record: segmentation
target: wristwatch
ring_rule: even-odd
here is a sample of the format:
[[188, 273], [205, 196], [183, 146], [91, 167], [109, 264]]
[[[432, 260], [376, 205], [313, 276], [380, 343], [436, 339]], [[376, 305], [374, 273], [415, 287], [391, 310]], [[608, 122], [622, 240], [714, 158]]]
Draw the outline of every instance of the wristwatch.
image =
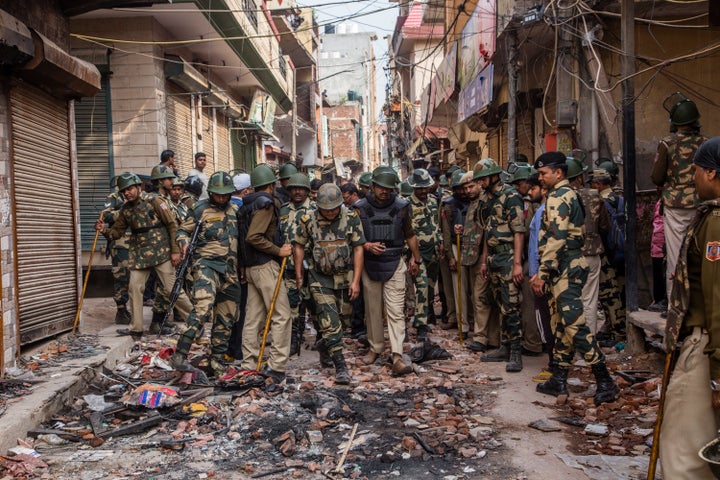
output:
[[423, 262], [422, 258], [419, 259], [421, 260], [418, 260], [413, 258], [414, 261], [416, 265], [419, 265], [423, 263]]

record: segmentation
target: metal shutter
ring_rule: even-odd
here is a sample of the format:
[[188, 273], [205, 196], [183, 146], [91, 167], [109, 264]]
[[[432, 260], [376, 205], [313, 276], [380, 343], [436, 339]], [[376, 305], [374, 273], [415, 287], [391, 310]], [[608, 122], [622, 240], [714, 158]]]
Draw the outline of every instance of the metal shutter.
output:
[[[75, 114], [78, 172], [81, 235], [82, 249], [88, 252], [91, 248], [95, 233], [94, 225], [103, 207], [106, 196], [112, 190], [109, 183], [111, 176], [109, 130], [108, 114], [107, 81], [103, 79], [103, 89], [93, 97], [83, 99], [75, 104]], [[99, 242], [97, 250], [105, 243]]]
[[168, 149], [175, 151], [175, 162], [182, 176], [186, 176], [194, 166], [192, 134], [192, 114], [190, 100], [190, 95], [183, 92], [184, 91], [170, 82], [166, 83], [167, 93], [166, 97], [167, 115], [166, 119], [167, 123], [167, 131]]
[[230, 153], [229, 142], [228, 120], [225, 116], [218, 112], [217, 115], [217, 143], [218, 141], [217, 149], [218, 153], [217, 164], [218, 170], [228, 172], [234, 168]]
[[30, 86], [21, 84], [10, 90], [12, 165], [14, 197], [18, 296], [21, 344], [26, 344], [71, 329], [78, 304], [78, 265], [73, 197], [73, 182], [70, 148], [67, 103]]

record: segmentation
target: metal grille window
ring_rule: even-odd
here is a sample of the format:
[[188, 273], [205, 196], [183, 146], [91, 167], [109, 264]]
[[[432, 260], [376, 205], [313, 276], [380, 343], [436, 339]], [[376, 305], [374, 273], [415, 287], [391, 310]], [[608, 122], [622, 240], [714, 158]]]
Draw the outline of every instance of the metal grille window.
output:
[[243, 8], [247, 17], [255, 28], [257, 30], [258, 26], [257, 9], [254, 0], [243, 0]]
[[281, 75], [283, 79], [287, 77], [286, 66], [286, 62], [283, 56], [282, 48], [281, 50], [280, 48], [278, 56], [279, 70]]

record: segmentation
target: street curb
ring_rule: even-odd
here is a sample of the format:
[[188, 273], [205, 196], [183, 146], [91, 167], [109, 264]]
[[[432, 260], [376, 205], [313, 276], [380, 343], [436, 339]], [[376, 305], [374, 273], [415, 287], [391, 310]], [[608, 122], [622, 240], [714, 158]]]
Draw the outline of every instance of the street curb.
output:
[[133, 344], [131, 337], [116, 335], [116, 326], [111, 326], [98, 333], [100, 345], [107, 348], [104, 352], [91, 357], [71, 359], [60, 364], [46, 367], [38, 377], [41, 382], [33, 385], [31, 394], [26, 395], [7, 405], [7, 409], [0, 417], [0, 430], [3, 434], [0, 438], [0, 454], [5, 454], [9, 448], [16, 446], [18, 439], [26, 439], [27, 432], [38, 427], [64, 408], [74, 402], [79, 394], [93, 381], [104, 366], [112, 370], [124, 357]]

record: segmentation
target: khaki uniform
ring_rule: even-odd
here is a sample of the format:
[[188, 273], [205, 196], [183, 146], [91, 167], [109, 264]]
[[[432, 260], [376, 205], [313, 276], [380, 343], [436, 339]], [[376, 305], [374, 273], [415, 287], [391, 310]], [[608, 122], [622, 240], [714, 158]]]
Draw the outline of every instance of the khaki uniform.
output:
[[[129, 243], [130, 233], [126, 231], [124, 235], [115, 240], [109, 241], [109, 252], [112, 264], [113, 286], [113, 299], [118, 307], [125, 307], [129, 299], [128, 291], [128, 287], [130, 276], [129, 266], [130, 262]], [[107, 196], [104, 206], [103, 221], [112, 227], [120, 214], [120, 210], [125, 202], [124, 198], [119, 192], [114, 192]]]
[[717, 436], [718, 414], [712, 407], [710, 380], [720, 380], [720, 251], [720, 198], [701, 204], [695, 218], [689, 227], [679, 255], [669, 306], [665, 338], [666, 349], [673, 352], [682, 341], [678, 359], [668, 385], [664, 409], [665, 413], [660, 434], [660, 460], [664, 478], [684, 480], [706, 479], [710, 480], [714, 478], [706, 462], [697, 455], [701, 447]]

